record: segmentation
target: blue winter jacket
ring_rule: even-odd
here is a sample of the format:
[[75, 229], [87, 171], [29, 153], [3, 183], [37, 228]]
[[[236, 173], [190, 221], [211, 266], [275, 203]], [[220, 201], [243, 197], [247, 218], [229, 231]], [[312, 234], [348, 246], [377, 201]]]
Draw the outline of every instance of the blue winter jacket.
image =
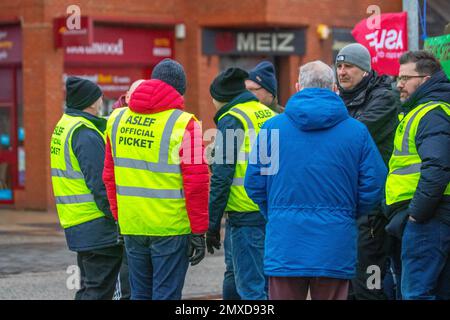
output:
[[[268, 120], [263, 126], [251, 155], [244, 184], [249, 197], [260, 206], [261, 211], [267, 218], [264, 266], [265, 274], [269, 276], [313, 277], [328, 277], [344, 279], [352, 279], [355, 275], [357, 233], [356, 218], [369, 212], [380, 199], [387, 172], [386, 167], [365, 125], [350, 117], [341, 98], [328, 89], [308, 88], [297, 93], [288, 101], [285, 113]], [[278, 160], [278, 164], [268, 163], [267, 159]], [[263, 175], [260, 173], [270, 167], [274, 168]], [[260, 146], [267, 141], [268, 151]], [[279, 142], [273, 141], [279, 132]]]

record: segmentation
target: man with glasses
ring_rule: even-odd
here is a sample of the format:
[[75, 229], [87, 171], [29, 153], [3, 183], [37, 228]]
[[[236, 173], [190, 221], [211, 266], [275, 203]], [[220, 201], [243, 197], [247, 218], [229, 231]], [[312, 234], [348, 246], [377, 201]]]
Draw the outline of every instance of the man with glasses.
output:
[[[362, 44], [354, 43], [343, 47], [338, 54], [335, 63], [339, 93], [343, 100], [350, 115], [366, 125], [386, 165], [392, 152], [394, 135], [398, 122], [398, 113], [400, 105], [397, 94], [392, 90], [391, 81], [388, 76], [378, 76], [376, 72], [371, 69], [371, 59], [369, 51]], [[386, 298], [382, 286], [368, 287], [368, 280], [373, 274], [373, 266], [377, 266], [383, 280], [386, 268], [388, 239], [384, 229], [387, 222], [381, 211], [381, 203], [367, 215], [362, 215], [357, 222], [359, 231], [358, 242], [358, 258], [356, 278], [352, 280], [352, 289], [350, 298], [361, 300], [382, 300]]]
[[275, 67], [271, 62], [267, 61], [262, 61], [253, 69], [249, 71], [249, 76], [245, 83], [246, 89], [254, 94], [260, 102], [274, 111], [274, 112], [279, 113], [283, 112], [284, 108], [278, 104], [277, 87], [277, 81], [275, 73]]
[[392, 218], [386, 230], [396, 234], [401, 240], [401, 262], [402, 266], [401, 291], [403, 299], [450, 299], [450, 122], [450, 82], [437, 59], [427, 51], [406, 52], [400, 59], [399, 80], [397, 86], [405, 115], [396, 132], [393, 153], [389, 163], [389, 172], [386, 184], [386, 194], [387, 214]]

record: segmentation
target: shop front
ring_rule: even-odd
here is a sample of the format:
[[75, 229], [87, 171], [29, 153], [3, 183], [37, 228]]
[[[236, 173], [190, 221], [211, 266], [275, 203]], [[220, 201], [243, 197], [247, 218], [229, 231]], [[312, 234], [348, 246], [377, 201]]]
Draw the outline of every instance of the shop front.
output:
[[119, 26], [115, 25], [104, 25], [94, 23], [93, 41], [90, 45], [80, 46], [68, 46], [64, 48], [64, 65], [63, 84], [68, 76], [78, 76], [91, 80], [100, 86], [104, 94], [104, 105], [103, 116], [109, 115], [112, 109], [112, 105], [121, 95], [125, 93], [134, 81], [142, 78], [149, 79], [153, 68], [161, 59], [174, 57], [174, 33], [173, 28], [152, 28]]
[[14, 194], [13, 190], [23, 188], [25, 184], [25, 154], [24, 145], [25, 135], [23, 121], [22, 72], [21, 66], [22, 58], [22, 44], [21, 29], [19, 24], [10, 24], [0, 25], [0, 204], [9, 204], [14, 202]]

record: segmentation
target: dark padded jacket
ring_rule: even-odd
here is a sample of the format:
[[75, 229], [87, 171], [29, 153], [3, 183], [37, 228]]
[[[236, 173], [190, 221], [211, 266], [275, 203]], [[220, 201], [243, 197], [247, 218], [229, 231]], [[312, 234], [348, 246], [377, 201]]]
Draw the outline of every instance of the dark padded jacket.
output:
[[[102, 180], [102, 176], [105, 148], [105, 144], [103, 138], [95, 131], [84, 126], [81, 126], [74, 131], [72, 139], [72, 147], [85, 179], [86, 185], [93, 195], [95, 201], [97, 206], [105, 215], [105, 217], [98, 218], [70, 228], [65, 229], [66, 240], [70, 250], [75, 251], [87, 251], [109, 247], [117, 244], [118, 236], [117, 225], [111, 214], [109, 203], [107, 198], [105, 185]], [[104, 132], [106, 125], [106, 120], [76, 109], [67, 108], [65, 113], [72, 116], [76, 116], [85, 118], [97, 127], [100, 131]]]
[[393, 150], [393, 144], [396, 128], [399, 122], [398, 117], [400, 110], [400, 101], [398, 95], [392, 88], [392, 81], [386, 76], [378, 76], [375, 71], [371, 71], [369, 75], [364, 78], [353, 90], [345, 90], [340, 87], [340, 94], [349, 112], [350, 116], [360, 121], [366, 125], [386, 165], [387, 165]]

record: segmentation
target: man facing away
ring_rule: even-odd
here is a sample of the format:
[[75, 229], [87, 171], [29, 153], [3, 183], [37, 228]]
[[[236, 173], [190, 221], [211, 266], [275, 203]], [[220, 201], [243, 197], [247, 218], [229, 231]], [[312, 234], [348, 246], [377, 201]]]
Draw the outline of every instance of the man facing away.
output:
[[77, 260], [81, 276], [81, 288], [76, 294], [75, 299], [80, 300], [109, 299], [113, 297], [116, 282], [122, 259], [123, 246], [118, 243], [117, 225], [111, 214], [104, 184], [101, 178], [105, 148], [104, 133], [106, 126], [106, 121], [98, 116], [102, 106], [102, 91], [94, 82], [76, 77], [68, 77], [66, 84], [66, 110], [53, 131], [51, 145], [51, 168], [52, 182], [56, 205], [61, 225], [64, 229], [68, 246], [70, 250], [77, 252]]
[[402, 103], [402, 108], [406, 114], [397, 129], [394, 142], [394, 150], [389, 163], [389, 172], [386, 184], [386, 195], [387, 213], [391, 220], [386, 229], [401, 240], [401, 291], [403, 299], [450, 299], [450, 122], [450, 82], [437, 59], [428, 51], [413, 51], [406, 53], [400, 57], [399, 79], [397, 85]]
[[[339, 92], [351, 116], [366, 125], [384, 161], [386, 166], [393, 148], [393, 142], [395, 130], [398, 123], [398, 114], [400, 107], [400, 102], [397, 95], [392, 89], [392, 81], [386, 76], [378, 76], [376, 72], [371, 69], [371, 57], [369, 52], [362, 44], [354, 43], [346, 46], [339, 51], [335, 61]], [[383, 286], [370, 288], [367, 284], [371, 275], [370, 268], [376, 266], [380, 269], [382, 285], [386, 271], [388, 248], [390, 247], [389, 238], [386, 234], [385, 229], [387, 221], [382, 212], [381, 202], [369, 214], [361, 217], [358, 221], [358, 254], [357, 275], [352, 281], [352, 296], [359, 300], [382, 300], [386, 299]]]
[[[312, 299], [347, 299], [349, 282], [355, 275], [357, 234], [356, 219], [368, 213], [381, 198], [381, 193], [386, 173], [386, 168], [366, 127], [361, 123], [350, 117], [342, 100], [335, 92], [334, 76], [332, 69], [321, 61], [314, 61], [301, 67], [298, 82], [296, 86], [298, 92], [288, 100], [285, 112], [267, 121], [263, 126], [249, 159], [256, 157], [256, 163], [249, 164], [245, 179], [245, 188], [250, 198], [256, 203], [267, 220], [264, 263], [264, 272], [269, 278], [269, 299], [306, 299], [309, 289]], [[278, 171], [267, 170], [268, 164], [259, 154], [261, 149], [267, 149], [271, 155], [278, 154]], [[265, 138], [260, 137], [265, 130]], [[271, 140], [278, 136], [277, 142]]]
[[[247, 72], [239, 68], [229, 68], [215, 78], [210, 87], [210, 93], [217, 111], [214, 118], [218, 131], [216, 136], [214, 160], [212, 167], [211, 187], [209, 208], [210, 216], [209, 228], [206, 236], [208, 252], [214, 253], [214, 249], [220, 249], [220, 230], [222, 217], [225, 213], [230, 238], [230, 242], [225, 242], [225, 256], [227, 269], [224, 281], [224, 299], [233, 298], [227, 288], [227, 283], [233, 281], [228, 271], [233, 270], [234, 282], [238, 297], [247, 300], [262, 300], [267, 299], [266, 282], [263, 272], [263, 265], [265, 221], [259, 210], [258, 206], [247, 196], [243, 185], [243, 181], [247, 166], [247, 161], [252, 145], [251, 137], [256, 135], [263, 123], [274, 115], [273, 111], [259, 102], [253, 94], [246, 90], [244, 81], [248, 76]], [[233, 288], [233, 283], [228, 284]]]
[[189, 263], [196, 265], [204, 258], [205, 252], [204, 234], [208, 227], [208, 200], [209, 178], [208, 166], [203, 158], [202, 135], [200, 125], [193, 115], [184, 111], [184, 95], [186, 88], [186, 79], [183, 67], [178, 62], [166, 58], [156, 66], [152, 73], [152, 79], [142, 82], [131, 95], [129, 107], [116, 109], [108, 120], [104, 179], [107, 187], [111, 203], [117, 202], [118, 219], [121, 232], [124, 236], [130, 273], [131, 299], [180, 300]]

